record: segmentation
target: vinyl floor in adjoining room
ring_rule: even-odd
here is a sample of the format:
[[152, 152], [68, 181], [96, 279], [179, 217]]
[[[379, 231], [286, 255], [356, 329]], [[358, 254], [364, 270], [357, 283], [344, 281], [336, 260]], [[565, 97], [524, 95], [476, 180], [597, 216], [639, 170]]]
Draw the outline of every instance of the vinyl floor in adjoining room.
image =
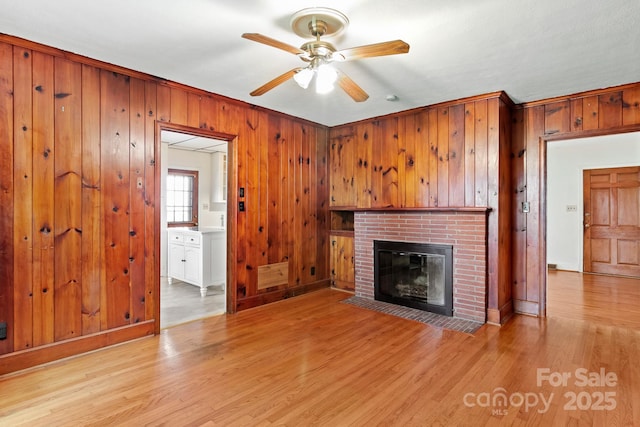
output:
[[207, 317], [225, 313], [225, 293], [221, 286], [209, 286], [206, 297], [201, 297], [200, 288], [190, 284], [175, 280], [170, 285], [164, 276], [161, 280], [161, 288], [160, 293], [161, 301], [160, 310], [161, 328], [165, 328]]

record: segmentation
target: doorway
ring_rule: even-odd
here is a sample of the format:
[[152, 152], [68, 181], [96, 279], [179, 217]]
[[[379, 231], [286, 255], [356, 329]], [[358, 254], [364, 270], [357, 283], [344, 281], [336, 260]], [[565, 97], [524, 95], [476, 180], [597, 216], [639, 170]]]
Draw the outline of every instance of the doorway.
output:
[[[546, 158], [545, 162], [546, 178], [544, 197], [546, 224], [544, 235], [546, 239], [546, 264], [549, 268], [581, 274], [585, 272], [584, 266], [586, 259], [583, 249], [585, 244], [585, 221], [585, 199], [583, 189], [584, 170], [635, 167], [640, 165], [640, 132], [635, 132], [567, 140], [551, 140], [543, 143], [546, 147]], [[545, 297], [546, 306], [552, 306], [554, 293], [549, 290], [548, 268], [547, 271]]]
[[227, 250], [230, 224], [227, 207], [228, 185], [227, 161], [231, 137], [201, 130], [163, 124], [158, 131], [161, 153], [160, 208], [160, 287], [159, 304], [160, 328], [165, 328], [211, 316], [223, 314], [227, 311], [227, 279], [228, 261]]

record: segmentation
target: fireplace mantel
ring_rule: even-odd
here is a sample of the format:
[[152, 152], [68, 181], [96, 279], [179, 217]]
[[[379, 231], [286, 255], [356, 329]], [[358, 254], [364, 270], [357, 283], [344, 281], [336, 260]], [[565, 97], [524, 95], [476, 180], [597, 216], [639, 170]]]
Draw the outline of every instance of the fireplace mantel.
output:
[[378, 207], [374, 208], [340, 207], [333, 206], [328, 209], [332, 211], [342, 211], [365, 212], [408, 212], [457, 212], [480, 213], [484, 212], [488, 213], [493, 209], [489, 207]]

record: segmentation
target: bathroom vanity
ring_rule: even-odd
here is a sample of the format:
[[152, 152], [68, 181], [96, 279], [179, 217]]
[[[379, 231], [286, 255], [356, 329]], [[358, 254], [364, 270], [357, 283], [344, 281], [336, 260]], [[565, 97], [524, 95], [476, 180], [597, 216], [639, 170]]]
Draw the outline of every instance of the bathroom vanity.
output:
[[220, 285], [224, 288], [226, 281], [226, 229], [219, 227], [195, 227], [191, 228], [168, 228], [168, 280], [170, 285], [174, 279], [200, 287], [201, 297], [207, 296], [207, 286]]

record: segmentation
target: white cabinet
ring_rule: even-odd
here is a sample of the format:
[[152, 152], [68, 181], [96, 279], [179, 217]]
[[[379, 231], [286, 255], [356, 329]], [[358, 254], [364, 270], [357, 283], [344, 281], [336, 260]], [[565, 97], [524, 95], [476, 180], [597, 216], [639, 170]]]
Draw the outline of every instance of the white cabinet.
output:
[[168, 230], [168, 272], [169, 284], [175, 279], [200, 287], [201, 296], [206, 296], [208, 286], [215, 285], [225, 285], [226, 279], [226, 234], [224, 229], [208, 228], [202, 231], [175, 228]]
[[227, 154], [223, 152], [215, 152], [211, 154], [212, 162], [211, 175], [212, 173], [211, 200], [212, 203], [226, 203], [227, 187]]

